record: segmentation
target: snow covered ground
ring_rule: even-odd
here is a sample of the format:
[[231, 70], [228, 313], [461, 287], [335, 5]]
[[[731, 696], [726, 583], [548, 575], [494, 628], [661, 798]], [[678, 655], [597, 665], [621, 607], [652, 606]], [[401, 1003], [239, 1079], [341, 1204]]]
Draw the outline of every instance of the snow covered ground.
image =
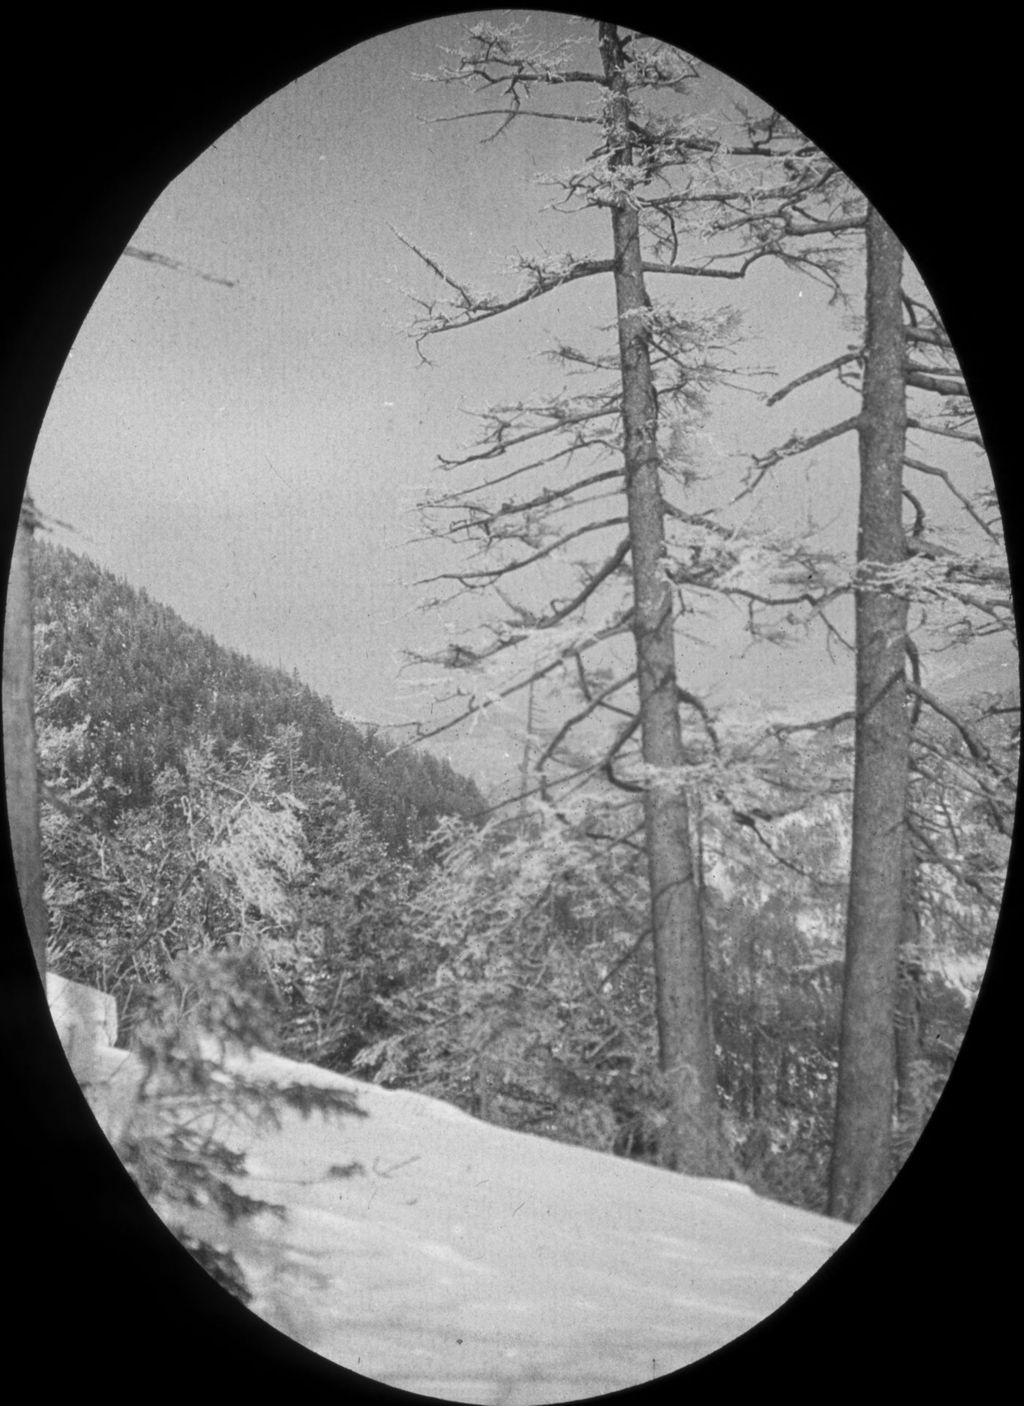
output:
[[[285, 1111], [279, 1129], [247, 1134], [248, 1175], [238, 1189], [288, 1208], [284, 1220], [268, 1215], [231, 1229], [229, 1243], [247, 1274], [257, 1314], [326, 1358], [391, 1385], [453, 1401], [528, 1406], [576, 1399], [631, 1386], [678, 1369], [735, 1338], [785, 1301], [842, 1244], [852, 1227], [756, 1197], [738, 1184], [694, 1179], [485, 1124], [449, 1105], [411, 1092], [388, 1090], [258, 1051], [231, 1061], [268, 1082], [300, 1082], [355, 1091], [366, 1117], [321, 1118]], [[104, 1125], [113, 1129], [130, 1107], [134, 1078], [130, 1057], [109, 1047], [110, 1011], [98, 1004], [85, 1024], [79, 1015], [61, 1031]], [[355, 1161], [362, 1171], [342, 1178], [330, 1170]], [[85, 1025], [98, 1041], [83, 1061]], [[197, 1212], [194, 1230], [213, 1230]]]

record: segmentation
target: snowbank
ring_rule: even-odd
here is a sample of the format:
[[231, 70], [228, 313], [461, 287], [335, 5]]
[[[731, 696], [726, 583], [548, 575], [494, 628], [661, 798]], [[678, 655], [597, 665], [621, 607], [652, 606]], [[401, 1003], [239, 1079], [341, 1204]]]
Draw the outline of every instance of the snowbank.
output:
[[[784, 1302], [840, 1246], [852, 1227], [756, 1197], [739, 1184], [699, 1180], [484, 1124], [448, 1104], [406, 1091], [388, 1090], [259, 1051], [227, 1062], [269, 1082], [301, 1082], [354, 1091], [367, 1117], [322, 1118], [284, 1111], [279, 1129], [247, 1136], [248, 1176], [238, 1189], [288, 1208], [284, 1221], [267, 1215], [223, 1235], [247, 1273], [258, 1315], [332, 1361], [389, 1384], [454, 1401], [534, 1406], [617, 1390], [677, 1369], [734, 1339]], [[53, 1010], [93, 1010], [93, 1018], [64, 1021], [65, 1046], [104, 1126], [113, 1131], [131, 1101], [133, 1061], [109, 1047], [109, 1010], [50, 977]], [[96, 1044], [83, 1059], [82, 1028], [92, 1031]], [[195, 1231], [215, 1230], [197, 1213]], [[348, 1176], [338, 1172], [355, 1161], [361, 1170]]]

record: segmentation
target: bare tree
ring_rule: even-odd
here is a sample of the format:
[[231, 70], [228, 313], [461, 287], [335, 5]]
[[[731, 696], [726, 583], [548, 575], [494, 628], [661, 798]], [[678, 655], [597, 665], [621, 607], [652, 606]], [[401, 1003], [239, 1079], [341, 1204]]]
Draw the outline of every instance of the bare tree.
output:
[[[613, 355], [562, 344], [555, 355], [564, 367], [599, 383], [573, 395], [488, 410], [483, 445], [461, 459], [441, 461], [442, 471], [513, 460], [469, 488], [445, 489], [424, 505], [441, 523], [434, 535], [476, 544], [480, 566], [457, 568], [432, 579], [451, 591], [445, 600], [489, 590], [500, 595], [507, 616], [482, 644], [453, 643], [433, 658], [465, 677], [523, 646], [534, 665], [497, 692], [506, 697], [558, 672], [574, 678], [581, 704], [536, 756], [543, 791], [550, 788], [545, 768], [568, 751], [568, 734], [597, 718], [618, 720], [614, 737], [584, 774], [598, 773], [642, 802], [654, 953], [659, 1053], [671, 1110], [662, 1156], [667, 1164], [693, 1173], [720, 1174], [726, 1165], [719, 1128], [711, 1019], [688, 789], [694, 755], [685, 745], [679, 707], [686, 705], [706, 743], [717, 748], [714, 726], [700, 699], [679, 683], [675, 637], [684, 591], [711, 589], [735, 560], [733, 532], [665, 495], [670, 482], [684, 495], [693, 468], [686, 435], [702, 411], [704, 394], [723, 374], [718, 363], [732, 332], [731, 316], [689, 317], [651, 300], [646, 281], [655, 274], [737, 278], [767, 253], [766, 241], [722, 247], [731, 220], [723, 214], [717, 251], [694, 264], [679, 261], [680, 232], [704, 187], [720, 189], [710, 167], [721, 158], [722, 144], [685, 114], [649, 110], [639, 94], [676, 92], [696, 74], [690, 59], [602, 24], [597, 35], [600, 66], [586, 71], [532, 50], [518, 31], [477, 24], [445, 80], [502, 93], [503, 103], [464, 115], [501, 118], [496, 135], [522, 116], [595, 125], [601, 140], [580, 169], [558, 179], [565, 208], [605, 210], [610, 218], [612, 251], [609, 258], [521, 259], [522, 285], [509, 297], [476, 293], [404, 236], [399, 236], [445, 285], [446, 301], [423, 301], [416, 341], [495, 317], [583, 278], [609, 276], [615, 288], [617, 349]], [[542, 561], [577, 576], [542, 608], [509, 597], [509, 584]], [[539, 111], [524, 104], [535, 84], [560, 89], [577, 83], [599, 88], [599, 110]], [[516, 478], [567, 469], [555, 482], [494, 504], [494, 494]], [[754, 143], [732, 154], [779, 160], [807, 145], [788, 130], [774, 149]], [[631, 633], [634, 667], [603, 655], [603, 669], [592, 663], [596, 650]], [[599, 564], [567, 562], [574, 543], [606, 542]], [[591, 613], [610, 587], [625, 587], [627, 597], [595, 619]], [[629, 776], [620, 769], [625, 749], [638, 735], [641, 753]], [[625, 509], [596, 515], [595, 505], [619, 494]], [[471, 687], [468, 700], [456, 717], [465, 718], [482, 706]], [[788, 179], [790, 192], [811, 176], [809, 166]], [[599, 468], [598, 459], [613, 454], [619, 464]], [[670, 542], [669, 524], [681, 529], [681, 540]], [[734, 181], [721, 199], [739, 199]]]
[[[680, 726], [672, 587], [664, 569], [666, 545], [658, 443], [658, 410], [650, 363], [649, 299], [645, 288], [639, 214], [624, 191], [613, 200], [611, 213], [619, 352], [622, 380], [623, 454], [633, 588], [633, 619], [643, 760], [653, 773], [644, 793], [644, 819], [651, 904], [660, 1062], [672, 1101], [673, 1147], [667, 1161], [683, 1170], [712, 1174], [721, 1166], [713, 1040], [698, 885], [690, 838], [690, 819], [686, 790], [678, 783], [686, 763]], [[631, 108], [626, 49], [615, 25], [600, 24], [600, 52], [610, 98], [606, 108], [606, 138], [611, 173], [633, 165], [638, 153], [630, 130]]]

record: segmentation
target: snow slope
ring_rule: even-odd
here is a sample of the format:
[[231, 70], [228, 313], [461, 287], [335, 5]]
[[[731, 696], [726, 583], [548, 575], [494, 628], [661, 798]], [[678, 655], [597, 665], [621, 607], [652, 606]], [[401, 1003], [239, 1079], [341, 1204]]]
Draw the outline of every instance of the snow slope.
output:
[[[325, 1118], [284, 1112], [280, 1129], [240, 1135], [250, 1173], [238, 1189], [288, 1207], [284, 1221], [268, 1215], [230, 1230], [226, 1238], [247, 1273], [257, 1314], [328, 1359], [394, 1386], [455, 1401], [525, 1405], [573, 1400], [637, 1384], [684, 1366], [730, 1341], [784, 1302], [848, 1236], [849, 1226], [765, 1200], [734, 1183], [699, 1180], [484, 1124], [448, 1104], [406, 1091], [388, 1090], [258, 1051], [228, 1062], [270, 1082], [300, 1082], [355, 1091], [366, 1117]], [[92, 1020], [98, 1042], [80, 1069], [102, 1123], [112, 1130], [129, 1107], [134, 1079], [131, 1057], [106, 1045], [111, 1021]], [[363, 1170], [345, 1178], [330, 1172], [354, 1160]], [[194, 1231], [217, 1230], [197, 1212]]]

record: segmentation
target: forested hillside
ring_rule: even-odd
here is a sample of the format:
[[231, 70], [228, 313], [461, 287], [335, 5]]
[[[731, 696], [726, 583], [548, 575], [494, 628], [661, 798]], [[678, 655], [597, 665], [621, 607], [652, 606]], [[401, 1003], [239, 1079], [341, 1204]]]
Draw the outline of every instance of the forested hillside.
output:
[[34, 546], [36, 654], [44, 716], [52, 726], [80, 729], [75, 751], [75, 771], [79, 782], [89, 781], [90, 800], [105, 824], [112, 825], [121, 812], [152, 803], [156, 778], [164, 768], [180, 766], [187, 748], [206, 744], [221, 761], [233, 746], [254, 755], [267, 748], [278, 729], [292, 728], [289, 758], [338, 783], [376, 833], [396, 853], [425, 837], [442, 815], [472, 816], [484, 806], [475, 784], [426, 751], [394, 753], [338, 716], [330, 700], [317, 695], [297, 678], [225, 648], [166, 608], [81, 556], [38, 539]]
[[220, 992], [241, 1035], [342, 1068], [358, 1047], [381, 1032], [381, 999], [400, 977], [402, 955], [385, 940], [397, 928], [405, 895], [432, 866], [428, 839], [442, 818], [473, 826], [484, 803], [474, 784], [425, 751], [388, 754], [299, 681], [225, 649], [166, 608], [73, 553], [38, 542], [34, 546], [37, 723], [42, 792], [43, 853], [51, 962], [61, 974], [94, 984], [117, 996], [128, 1041], [167, 995], [178, 1018]]

